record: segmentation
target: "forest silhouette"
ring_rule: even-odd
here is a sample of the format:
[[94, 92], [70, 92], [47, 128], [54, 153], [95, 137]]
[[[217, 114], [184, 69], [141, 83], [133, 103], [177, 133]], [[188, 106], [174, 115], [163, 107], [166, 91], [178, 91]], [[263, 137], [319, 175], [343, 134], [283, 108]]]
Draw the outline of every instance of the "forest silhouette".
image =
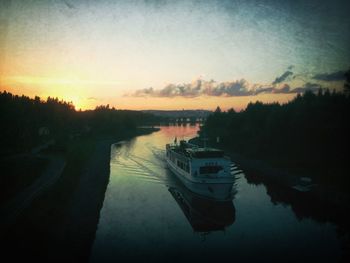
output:
[[73, 104], [56, 98], [48, 97], [46, 101], [37, 96], [33, 99], [26, 96], [18, 96], [5, 91], [0, 93], [0, 122], [2, 127], [0, 131], [0, 155], [7, 155], [19, 152], [27, 151], [44, 142], [53, 139], [58, 143], [74, 138], [89, 135], [103, 135], [114, 134], [118, 136], [132, 134], [138, 125], [144, 125], [155, 122], [158, 118], [152, 115], [138, 111], [124, 110], [118, 110], [114, 108], [110, 108], [109, 105], [103, 106], [97, 106], [94, 110], [76, 111]]
[[233, 109], [224, 112], [218, 107], [214, 113], [208, 117], [205, 126], [201, 129], [201, 133], [206, 135], [212, 144], [218, 145], [233, 152], [238, 153], [248, 158], [263, 160], [275, 166], [290, 169], [303, 175], [307, 175], [320, 182], [333, 184], [343, 188], [349, 187], [349, 179], [346, 175], [349, 145], [349, 123], [350, 101], [347, 90], [343, 92], [338, 92], [320, 89], [317, 94], [310, 91], [298, 95], [291, 101], [282, 105], [278, 103], [265, 104], [261, 102], [250, 103], [245, 110], [237, 112]]

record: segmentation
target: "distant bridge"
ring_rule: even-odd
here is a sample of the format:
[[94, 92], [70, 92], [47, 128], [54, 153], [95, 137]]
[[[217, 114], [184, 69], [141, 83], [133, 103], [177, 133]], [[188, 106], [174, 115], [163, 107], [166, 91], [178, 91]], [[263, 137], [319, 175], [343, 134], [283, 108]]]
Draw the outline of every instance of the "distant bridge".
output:
[[202, 123], [206, 121], [207, 116], [208, 116], [213, 112], [206, 110], [143, 110], [143, 112], [149, 113], [162, 118], [162, 122], [165, 123]]
[[169, 117], [167, 118], [167, 122], [172, 123], [201, 123], [205, 122], [206, 118], [202, 117], [195, 117], [191, 116], [193, 117]]

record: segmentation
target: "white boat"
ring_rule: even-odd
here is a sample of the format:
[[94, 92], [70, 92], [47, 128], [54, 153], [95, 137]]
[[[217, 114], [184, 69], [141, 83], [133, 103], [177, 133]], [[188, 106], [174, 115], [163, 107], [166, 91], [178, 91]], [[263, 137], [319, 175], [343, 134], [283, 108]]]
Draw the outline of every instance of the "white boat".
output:
[[199, 147], [183, 140], [178, 144], [166, 144], [166, 160], [170, 169], [183, 183], [191, 191], [205, 197], [216, 200], [223, 200], [221, 201], [232, 199], [233, 196], [232, 191], [233, 185], [235, 181], [235, 176], [231, 172], [231, 162], [229, 158], [225, 156], [223, 151], [217, 149], [205, 147]]

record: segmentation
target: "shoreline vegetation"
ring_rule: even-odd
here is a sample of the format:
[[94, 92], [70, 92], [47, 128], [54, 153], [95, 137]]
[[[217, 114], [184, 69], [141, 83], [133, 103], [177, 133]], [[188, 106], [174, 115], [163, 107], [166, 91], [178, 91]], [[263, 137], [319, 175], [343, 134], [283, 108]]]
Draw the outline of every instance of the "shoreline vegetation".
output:
[[32, 258], [40, 261], [59, 262], [73, 262], [88, 261], [89, 254], [93, 243], [106, 188], [109, 180], [110, 149], [112, 144], [124, 140], [151, 133], [159, 129], [153, 128], [138, 128], [138, 126], [151, 126], [162, 119], [146, 113], [134, 111], [117, 110], [108, 106], [100, 106], [93, 110], [81, 112], [75, 110], [73, 104], [50, 98], [44, 101], [37, 97], [33, 99], [23, 96], [16, 96], [3, 91], [0, 95], [0, 120], [4, 124], [1, 130], [1, 139], [0, 164], [2, 169], [1, 186], [8, 191], [1, 196], [2, 204], [14, 197], [28, 186], [39, 179], [47, 164], [44, 156], [56, 156], [65, 160], [65, 165], [62, 173], [55, 183], [42, 191], [5, 229], [1, 227], [1, 241], [5, 245], [4, 250], [11, 259]]
[[[348, 113], [350, 112], [350, 97], [345, 93], [339, 93], [320, 90], [317, 94], [310, 92], [299, 95], [291, 101], [282, 105], [277, 103], [265, 104], [258, 102], [249, 104], [246, 109], [240, 112], [235, 112], [232, 108], [225, 113], [218, 107], [214, 113], [209, 116], [199, 132], [199, 136], [207, 139], [210, 146], [221, 148], [231, 156], [232, 160], [238, 163], [244, 170], [254, 174], [261, 179], [291, 188], [306, 177], [313, 183], [310, 192], [322, 200], [336, 205], [348, 207], [350, 201], [348, 190], [350, 186], [350, 179], [347, 172], [350, 126]], [[191, 141], [202, 145], [201, 139], [197, 137]]]

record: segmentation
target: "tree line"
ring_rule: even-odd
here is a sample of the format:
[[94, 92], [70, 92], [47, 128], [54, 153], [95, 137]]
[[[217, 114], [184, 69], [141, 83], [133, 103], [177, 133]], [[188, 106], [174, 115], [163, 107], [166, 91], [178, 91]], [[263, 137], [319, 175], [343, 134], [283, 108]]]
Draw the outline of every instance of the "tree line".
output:
[[5, 91], [0, 93], [0, 121], [1, 125], [0, 134], [0, 153], [3, 155], [30, 150], [33, 147], [49, 139], [62, 140], [69, 140], [69, 138], [82, 136], [88, 134], [94, 135], [121, 134], [132, 134], [138, 125], [147, 125], [159, 122], [159, 117], [155, 117], [154, 115], [137, 111], [123, 110], [118, 110], [108, 105], [104, 106], [98, 106], [94, 110], [76, 111], [72, 103], [50, 97], [43, 101], [40, 97], [31, 98], [23, 95], [19, 96]]
[[338, 92], [320, 89], [316, 94], [310, 91], [298, 95], [291, 101], [282, 105], [278, 103], [265, 104], [261, 102], [249, 103], [245, 110], [237, 112], [233, 109], [224, 112], [218, 107], [214, 113], [208, 117], [200, 132], [209, 138], [212, 145], [216, 145], [250, 158], [266, 160], [272, 164], [298, 171], [325, 182], [350, 185], [347, 173], [350, 127], [349, 123], [350, 101], [347, 90], [343, 92]]

